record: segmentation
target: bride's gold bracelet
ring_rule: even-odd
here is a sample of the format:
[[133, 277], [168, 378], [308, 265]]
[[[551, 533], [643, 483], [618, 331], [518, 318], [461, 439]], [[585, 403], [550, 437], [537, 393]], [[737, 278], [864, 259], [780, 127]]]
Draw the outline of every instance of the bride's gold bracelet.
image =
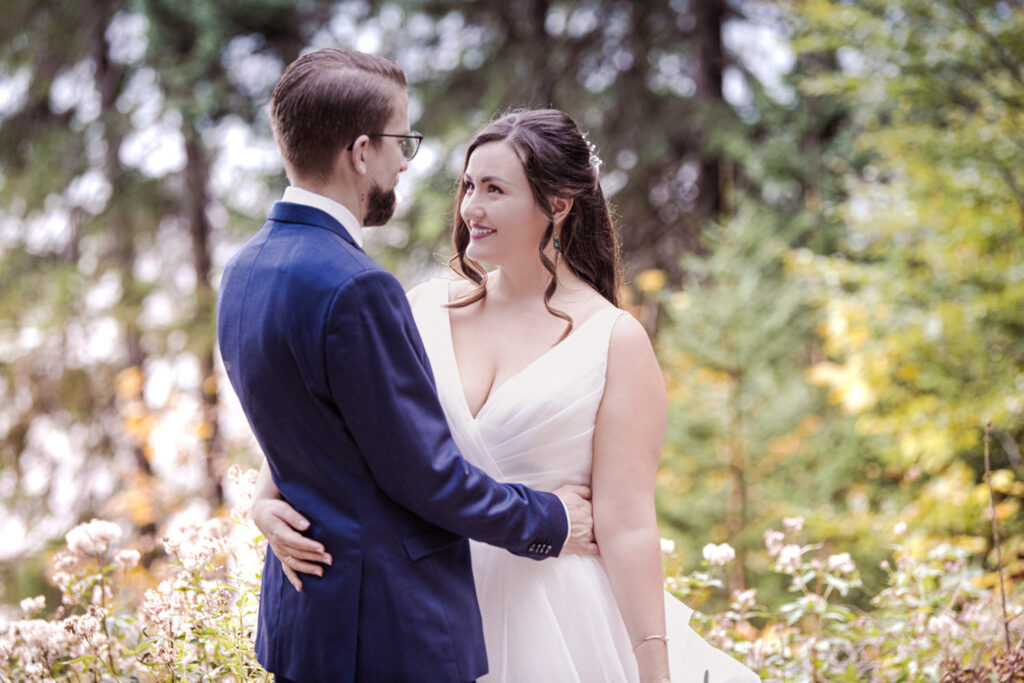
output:
[[655, 635], [651, 635], [643, 638], [634, 644], [633, 643], [632, 649], [634, 650], [645, 642], [653, 640], [660, 640], [666, 643], [667, 646], [668, 641], [668, 637], [664, 635], [657, 634]]

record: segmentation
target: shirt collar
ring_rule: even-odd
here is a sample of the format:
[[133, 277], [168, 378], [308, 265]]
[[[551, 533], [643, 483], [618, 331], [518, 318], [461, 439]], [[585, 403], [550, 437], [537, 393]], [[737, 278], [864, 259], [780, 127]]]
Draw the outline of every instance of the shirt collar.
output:
[[362, 229], [354, 215], [343, 205], [325, 196], [294, 186], [289, 186], [285, 189], [282, 201], [309, 206], [324, 211], [338, 221], [361, 249], [363, 245]]

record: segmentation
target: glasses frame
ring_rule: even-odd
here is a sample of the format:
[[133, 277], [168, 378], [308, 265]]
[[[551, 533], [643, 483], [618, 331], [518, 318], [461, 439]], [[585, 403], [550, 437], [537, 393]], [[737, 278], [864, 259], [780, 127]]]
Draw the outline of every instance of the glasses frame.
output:
[[[415, 146], [409, 155], [405, 155], [405, 145], [403, 145], [403, 156], [406, 161], [410, 161], [415, 157], [418, 152], [419, 148], [424, 136], [416, 131], [406, 134], [397, 134], [375, 133], [365, 134], [369, 137], [388, 137], [401, 138], [415, 141]], [[350, 151], [354, 149], [354, 142], [346, 148]]]

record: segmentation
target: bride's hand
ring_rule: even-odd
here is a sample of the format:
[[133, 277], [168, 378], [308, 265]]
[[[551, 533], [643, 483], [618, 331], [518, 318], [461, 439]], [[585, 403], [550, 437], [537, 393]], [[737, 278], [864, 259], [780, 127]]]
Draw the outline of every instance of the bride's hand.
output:
[[315, 563], [332, 564], [331, 555], [325, 552], [322, 544], [302, 535], [299, 530], [309, 529], [309, 522], [285, 501], [278, 499], [257, 499], [253, 504], [250, 512], [255, 524], [267, 539], [271, 550], [281, 561], [284, 575], [297, 591], [303, 590], [299, 572], [323, 577], [323, 567]]
[[589, 487], [578, 485], [564, 485], [553, 492], [563, 501], [570, 516], [570, 530], [569, 537], [563, 548], [563, 552], [590, 555], [599, 555], [598, 547], [595, 541], [593, 519], [593, 511], [591, 501], [591, 491]]

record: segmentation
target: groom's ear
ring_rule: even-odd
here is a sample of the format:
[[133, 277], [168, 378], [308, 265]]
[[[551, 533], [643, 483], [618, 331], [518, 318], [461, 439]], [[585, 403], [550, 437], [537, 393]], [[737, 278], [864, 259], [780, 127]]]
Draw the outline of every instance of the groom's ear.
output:
[[364, 134], [358, 137], [349, 147], [343, 150], [339, 161], [350, 163], [357, 175], [364, 175], [368, 172], [367, 158], [368, 146], [370, 142], [370, 137]]
[[569, 197], [563, 197], [555, 196], [550, 199], [549, 203], [552, 212], [551, 219], [556, 228], [560, 227], [571, 210], [573, 206], [573, 198]]

